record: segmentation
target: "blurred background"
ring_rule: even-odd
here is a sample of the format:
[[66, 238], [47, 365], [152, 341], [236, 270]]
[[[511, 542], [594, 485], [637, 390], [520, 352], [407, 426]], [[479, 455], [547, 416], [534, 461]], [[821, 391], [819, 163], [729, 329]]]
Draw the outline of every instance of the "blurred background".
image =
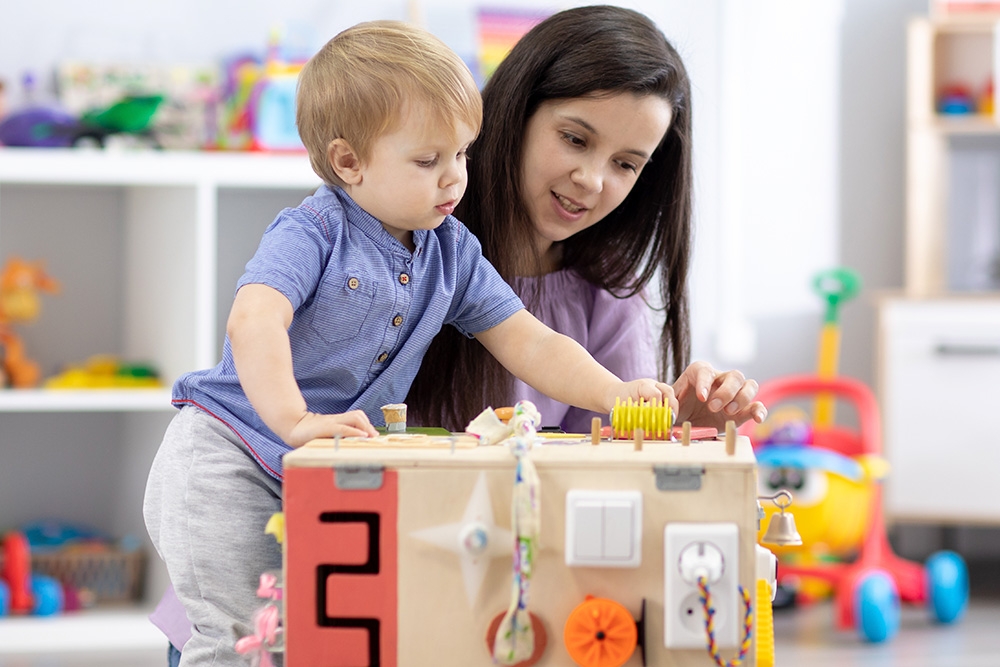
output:
[[[828, 302], [813, 286], [818, 273], [846, 266], [861, 280], [857, 296], [840, 304], [837, 373], [862, 380], [879, 397], [891, 474], [886, 503], [895, 547], [915, 559], [946, 546], [974, 561], [992, 561], [1000, 550], [1000, 503], [992, 496], [998, 440], [988, 423], [1000, 338], [995, 262], [1000, 243], [998, 134], [990, 108], [976, 106], [995, 63], [993, 24], [979, 21], [963, 41], [926, 23], [907, 37], [910, 21], [941, 11], [931, 0], [640, 0], [617, 3], [650, 15], [684, 58], [694, 85], [696, 247], [692, 278], [693, 356], [761, 381], [817, 370]], [[149, 548], [137, 511], [149, 463], [170, 412], [156, 404], [179, 371], [215, 363], [232, 285], [277, 206], [296, 203], [315, 181], [300, 153], [288, 115], [296, 68], [337, 32], [359, 21], [382, 18], [418, 21], [450, 45], [482, 81], [519, 33], [547, 14], [583, 3], [509, 0], [228, 1], [210, 0], [143, 3], [107, 0], [24, 3], [0, 0], [0, 121], [32, 108], [58, 109], [69, 128], [60, 139], [128, 155], [158, 145], [168, 152], [271, 155], [275, 160], [246, 163], [159, 160], [104, 167], [72, 157], [48, 160], [0, 148], [0, 262], [16, 255], [43, 259], [62, 289], [22, 331], [46, 378], [77, 388], [111, 375], [159, 379], [159, 395], [147, 402], [121, 397], [97, 405], [85, 398], [0, 397], [0, 530], [55, 516], [97, 526], [99, 532]], [[165, 580], [154, 564], [144, 578], [146, 602], [156, 599]], [[941, 111], [945, 92], [968, 106]], [[941, 127], [941, 113], [972, 122]]]

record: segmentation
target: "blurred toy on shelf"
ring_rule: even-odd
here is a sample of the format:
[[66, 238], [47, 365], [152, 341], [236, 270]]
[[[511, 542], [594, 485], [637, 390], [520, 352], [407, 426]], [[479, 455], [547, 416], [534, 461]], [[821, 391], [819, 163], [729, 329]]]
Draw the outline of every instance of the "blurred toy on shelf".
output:
[[29, 74], [23, 80], [25, 103], [19, 108], [8, 112], [0, 121], [0, 143], [13, 147], [66, 147], [88, 145], [105, 146], [111, 136], [120, 143], [138, 144], [156, 148], [161, 147], [151, 121], [164, 100], [163, 95], [153, 94], [117, 93], [111, 99], [76, 109], [70, 107], [63, 103], [41, 103], [37, 101], [36, 86], [33, 76]]
[[481, 86], [485, 84], [499, 64], [522, 36], [538, 23], [545, 19], [551, 12], [536, 9], [487, 6], [478, 8], [476, 15], [477, 63], [471, 67], [477, 82]]
[[30, 614], [42, 616], [51, 616], [64, 610], [64, 594], [62, 585], [54, 578], [43, 574], [32, 574], [31, 550], [29, 542], [24, 533], [11, 530], [3, 538], [0, 553], [2, 564], [0, 571], [0, 616], [11, 614]]
[[994, 88], [993, 78], [991, 76], [984, 85], [981, 93], [978, 98], [977, 107], [978, 113], [989, 116], [993, 115], [995, 107]]
[[30, 544], [32, 571], [54, 579], [63, 588], [66, 611], [109, 603], [135, 602], [141, 598], [145, 563], [145, 556], [137, 539], [128, 537], [116, 541], [111, 536], [87, 526], [63, 521], [45, 520], [23, 525], [22, 533]]
[[36, 81], [33, 74], [25, 73], [21, 81], [22, 104], [15, 108], [5, 108], [0, 116], [0, 144], [17, 147], [64, 147], [72, 144], [68, 138], [77, 122], [76, 116], [56, 103], [42, 103], [37, 100]]
[[214, 67], [207, 65], [101, 64], [70, 61], [61, 64], [56, 70], [56, 86], [61, 106], [90, 125], [115, 131], [115, 141], [122, 142], [131, 139], [135, 144], [144, 141], [144, 146], [171, 149], [201, 149], [210, 140], [207, 120], [217, 85], [217, 75]]
[[972, 90], [968, 85], [956, 82], [945, 85], [941, 90], [937, 99], [937, 109], [939, 113], [949, 115], [960, 115], [974, 113], [976, 110], [976, 102]]
[[270, 39], [266, 57], [262, 60], [253, 55], [239, 55], [225, 61], [216, 109], [216, 133], [212, 147], [229, 150], [282, 151], [304, 151], [295, 123], [295, 94], [298, 74], [306, 62], [306, 58], [285, 54], [278, 36], [274, 31]]
[[936, 99], [936, 107], [938, 114], [959, 116], [976, 114], [987, 116], [992, 116], [994, 112], [994, 90], [993, 77], [989, 76], [983, 85], [977, 89], [963, 82], [949, 82], [941, 88]]
[[26, 355], [24, 344], [11, 325], [17, 322], [32, 322], [39, 316], [41, 305], [39, 295], [43, 292], [54, 294], [59, 291], [59, 283], [45, 272], [43, 261], [29, 262], [17, 257], [11, 257], [0, 271], [0, 386], [18, 388], [29, 388], [37, 386], [41, 374], [38, 365]]
[[164, 386], [155, 368], [148, 364], [124, 363], [114, 355], [95, 355], [78, 365], [71, 365], [57, 375], [47, 379], [43, 386], [47, 389], [136, 389], [159, 388]]

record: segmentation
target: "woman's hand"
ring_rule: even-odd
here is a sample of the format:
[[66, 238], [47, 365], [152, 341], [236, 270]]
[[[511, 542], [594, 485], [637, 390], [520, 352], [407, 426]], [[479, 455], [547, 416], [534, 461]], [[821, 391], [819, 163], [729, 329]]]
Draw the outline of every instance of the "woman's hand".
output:
[[735, 421], [737, 426], [751, 419], [760, 424], [767, 417], [767, 410], [762, 403], [753, 400], [759, 388], [756, 381], [747, 378], [738, 370], [719, 372], [706, 362], [698, 361], [688, 366], [674, 384], [673, 389], [679, 405], [676, 423], [690, 422], [695, 426], [713, 426], [721, 431], [729, 420]]
[[285, 438], [286, 443], [295, 449], [316, 438], [328, 438], [338, 435], [346, 437], [376, 437], [378, 433], [362, 410], [353, 410], [348, 412], [339, 414], [320, 414], [308, 412], [295, 424], [291, 431]]

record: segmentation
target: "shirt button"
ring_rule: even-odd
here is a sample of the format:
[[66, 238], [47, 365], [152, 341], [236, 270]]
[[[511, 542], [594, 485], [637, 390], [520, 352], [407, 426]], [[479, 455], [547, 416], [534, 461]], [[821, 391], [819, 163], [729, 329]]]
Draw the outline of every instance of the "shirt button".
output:
[[408, 284], [410, 279], [409, 275], [405, 273], [401, 273], [399, 276], [399, 282], [404, 285]]
[[352, 290], [354, 290], [358, 288], [359, 284], [359, 280], [355, 277], [351, 277], [348, 281], [348, 287]]
[[393, 326], [397, 327], [401, 325], [403, 321], [403, 317], [401, 315], [397, 315], [393, 318], [392, 322]]
[[381, 363], [382, 362], [386, 361], [387, 357], [388, 359], [388, 354], [384, 352], [377, 357], [377, 361]]

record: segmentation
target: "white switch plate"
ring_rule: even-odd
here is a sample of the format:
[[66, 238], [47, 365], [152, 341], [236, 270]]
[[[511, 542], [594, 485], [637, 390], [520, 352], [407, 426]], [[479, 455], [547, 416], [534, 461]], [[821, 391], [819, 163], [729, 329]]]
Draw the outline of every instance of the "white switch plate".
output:
[[642, 494], [638, 491], [606, 491], [573, 489], [566, 494], [566, 510], [565, 561], [568, 566], [627, 568], [639, 567], [641, 563], [642, 539]]

